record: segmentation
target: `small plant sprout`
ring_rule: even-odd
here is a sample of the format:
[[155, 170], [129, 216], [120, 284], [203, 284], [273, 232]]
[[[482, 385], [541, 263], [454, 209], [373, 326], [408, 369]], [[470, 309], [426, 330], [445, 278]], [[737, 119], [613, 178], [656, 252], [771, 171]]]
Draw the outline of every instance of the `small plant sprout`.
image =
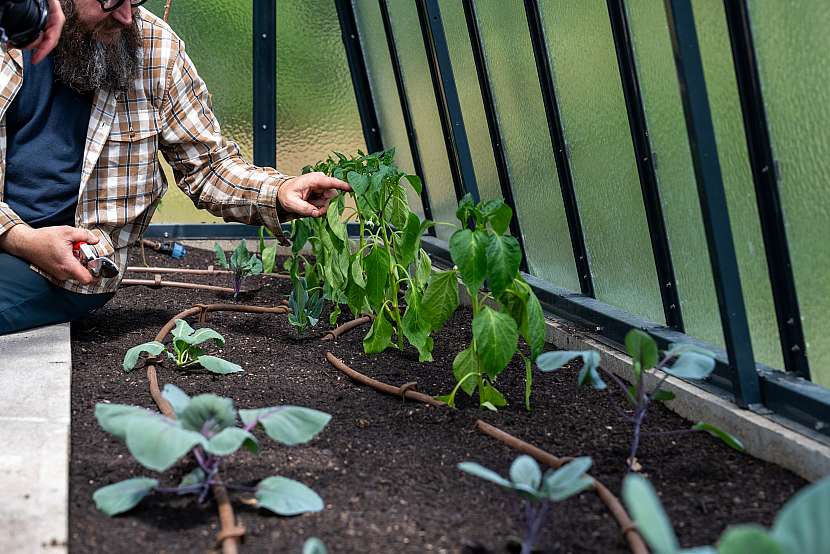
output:
[[549, 470], [543, 475], [537, 462], [529, 456], [521, 455], [513, 461], [510, 470], [510, 479], [505, 478], [491, 470], [473, 462], [464, 462], [457, 465], [460, 470], [496, 484], [506, 489], [514, 491], [522, 498], [526, 527], [525, 534], [522, 541], [521, 554], [530, 554], [539, 538], [552, 504], [563, 501], [585, 490], [593, 485], [593, 479], [586, 474], [592, 463], [591, 457], [581, 457], [573, 460], [556, 470]]
[[623, 483], [623, 499], [640, 532], [654, 554], [821, 554], [830, 552], [830, 528], [827, 524], [830, 519], [830, 478], [825, 478], [804, 488], [788, 501], [777, 515], [771, 529], [755, 524], [745, 524], [729, 527], [720, 537], [716, 547], [707, 546], [684, 549], [680, 547], [672, 525], [652, 485], [640, 475], [628, 474]]
[[[542, 372], [556, 371], [572, 360], [582, 358], [582, 366], [577, 379], [579, 385], [590, 385], [597, 390], [603, 390], [608, 387], [600, 375], [600, 370], [622, 391], [633, 412], [619, 410], [621, 418], [633, 426], [633, 434], [628, 457], [626, 462], [630, 471], [638, 469], [639, 465], [636, 457], [641, 437], [647, 435], [655, 436], [674, 435], [702, 431], [708, 432], [736, 450], [743, 451], [743, 446], [737, 438], [709, 423], [697, 422], [691, 429], [643, 434], [641, 429], [649, 407], [654, 401], [663, 402], [673, 400], [676, 396], [671, 392], [662, 388], [668, 376], [697, 380], [706, 379], [715, 368], [714, 353], [689, 345], [672, 345], [664, 354], [662, 359], [658, 359], [658, 347], [653, 338], [644, 332], [634, 329], [625, 336], [626, 351], [633, 360], [634, 385], [627, 386], [619, 377], [600, 366], [600, 355], [595, 351], [556, 351], [543, 353], [535, 361]], [[660, 370], [665, 373], [651, 390], [647, 390], [645, 377], [654, 370]]]
[[327, 554], [327, 550], [324, 543], [320, 539], [313, 537], [307, 540], [304, 544], [302, 554]]
[[[125, 442], [135, 460], [149, 470], [163, 473], [189, 452], [193, 454], [199, 466], [186, 475], [175, 488], [161, 487], [158, 478], [136, 477], [98, 489], [93, 496], [97, 509], [110, 516], [130, 510], [150, 493], [195, 494], [204, 503], [213, 484], [222, 483], [228, 490], [252, 494], [257, 507], [285, 516], [323, 510], [323, 501], [315, 492], [302, 483], [280, 476], [267, 477], [254, 486], [230, 483], [219, 476], [223, 461], [241, 448], [257, 454], [260, 443], [251, 431], [260, 425], [267, 436], [280, 444], [291, 446], [310, 442], [328, 423], [332, 416], [316, 410], [294, 406], [280, 406], [236, 411], [230, 399], [208, 394], [199, 395], [191, 398], [179, 388], [169, 384], [164, 387], [163, 396], [171, 403], [177, 419], [171, 419], [157, 412], [134, 406], [103, 403], [96, 404], [95, 412], [99, 425], [106, 431]], [[243, 425], [237, 425], [237, 414]]]
[[163, 352], [175, 363], [178, 368], [186, 369], [198, 365], [213, 373], [222, 374], [241, 372], [242, 368], [238, 365], [218, 357], [206, 354], [200, 346], [211, 341], [218, 347], [223, 347], [225, 342], [223, 336], [210, 328], [201, 328], [195, 331], [185, 320], [179, 319], [175, 321], [175, 327], [171, 332], [173, 339], [171, 353], [162, 342], [153, 341], [136, 346], [128, 350], [123, 361], [123, 367], [125, 371], [130, 371], [136, 367], [141, 353], [146, 353], [154, 358]]
[[229, 259], [218, 243], [214, 243], [214, 249], [216, 256], [216, 264], [223, 268], [228, 269], [232, 272], [232, 278], [234, 293], [234, 299], [238, 300], [241, 292], [241, 288], [244, 281], [247, 277], [261, 274], [263, 271], [263, 264], [261, 259], [256, 255], [251, 255], [248, 250], [245, 241], [242, 239], [233, 252]]

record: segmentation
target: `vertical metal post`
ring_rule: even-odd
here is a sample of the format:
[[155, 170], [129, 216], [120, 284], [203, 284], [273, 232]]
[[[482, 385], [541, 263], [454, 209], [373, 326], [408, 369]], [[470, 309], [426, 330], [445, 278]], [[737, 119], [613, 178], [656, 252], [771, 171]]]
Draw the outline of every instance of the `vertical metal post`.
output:
[[746, 0], [724, 0], [724, 6], [730, 38], [736, 77], [741, 104], [750, 163], [752, 170], [758, 208], [785, 367], [786, 370], [809, 380], [810, 374], [798, 300], [788, 244], [786, 228], [778, 185], [778, 178], [765, 109], [748, 8]]
[[262, 166], [276, 167], [276, 0], [259, 0], [253, 3], [253, 35], [252, 39], [253, 51], [253, 102], [254, 164]]
[[554, 85], [545, 35], [538, 0], [524, 0], [525, 8], [531, 41], [547, 119], [550, 137], [557, 169], [576, 267], [582, 293], [593, 298], [595, 294], [587, 251], [570, 165], [570, 156], [566, 142]]
[[377, 116], [362, 50], [354, 12], [351, 0], [334, 0], [341, 30], [341, 36], [345, 50], [365, 142], [368, 153], [383, 151], [383, 146]]
[[607, 7], [609, 15], [634, 149], [644, 205], [655, 262], [666, 322], [670, 328], [683, 332], [684, 325], [670, 247], [649, 134], [630, 30], [624, 0], [607, 0]]
[[480, 198], [471, 155], [452, 68], [444, 30], [437, 0], [416, 0], [418, 14], [440, 118], [450, 167], [457, 199], [469, 193], [477, 203]]
[[761, 402], [759, 379], [754, 359], [735, 250], [718, 156], [714, 131], [692, 8], [689, 0], [664, 0], [671, 36], [702, 212], [727, 352], [729, 357], [730, 378], [737, 403], [744, 408]]
[[[426, 219], [433, 220], [431, 204], [426, 177], [424, 172], [414, 124], [406, 90], [403, 79], [403, 75], [397, 49], [388, 8], [387, 0], [379, 0], [379, 6], [392, 68], [400, 104], [413, 164], [413, 171], [422, 179], [423, 185], [421, 197], [423, 212]], [[434, 236], [434, 227], [427, 232]]]
[[513, 211], [514, 216], [510, 224], [510, 232], [519, 242], [522, 253], [521, 271], [528, 271], [524, 239], [514, 197], [507, 163], [507, 159], [496, 113], [495, 101], [491, 87], [489, 74], [478, 23], [475, 0], [463, 0], [463, 5], [468, 32], [470, 38], [475, 66], [482, 96], [484, 110], [489, 132], [502, 195], [505, 202]]

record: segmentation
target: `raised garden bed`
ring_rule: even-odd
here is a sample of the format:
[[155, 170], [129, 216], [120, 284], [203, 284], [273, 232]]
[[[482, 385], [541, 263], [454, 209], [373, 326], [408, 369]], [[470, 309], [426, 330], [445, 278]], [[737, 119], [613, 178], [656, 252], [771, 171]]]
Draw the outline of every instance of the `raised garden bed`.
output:
[[[357, 370], [394, 385], [417, 381], [419, 390], [434, 395], [447, 393], [454, 384], [451, 367], [454, 356], [470, 339], [470, 312], [461, 308], [436, 338], [433, 363], [421, 364], [414, 349], [366, 357], [361, 344], [365, 326], [332, 342], [319, 342], [319, 333], [327, 328], [325, 311], [319, 326], [300, 338], [282, 315], [209, 314], [208, 325], [223, 334], [228, 343], [220, 355], [243, 366], [244, 373], [219, 376], [197, 371], [181, 373], [168, 363], [159, 368], [159, 383], [173, 383], [192, 395], [208, 392], [232, 398], [239, 409], [290, 403], [329, 412], [334, 419], [311, 444], [288, 448], [265, 442], [259, 456], [238, 452], [225, 467], [226, 476], [240, 482], [281, 474], [307, 483], [325, 499], [324, 511], [292, 518], [275, 517], [236, 503], [237, 514], [247, 531], [244, 552], [300, 552], [305, 538], [319, 536], [333, 552], [509, 552], [508, 539], [522, 532], [513, 495], [458, 471], [456, 464], [470, 459], [505, 474], [516, 453], [474, 428], [480, 418], [558, 456], [592, 455], [595, 463], [590, 473], [619, 495], [631, 429], [620, 421], [612, 404], [621, 402], [620, 394], [575, 388], [576, 367], [553, 374], [536, 373], [530, 414], [522, 408], [523, 368], [516, 359], [498, 380], [511, 405], [497, 413], [485, 411], [459, 394], [459, 410], [406, 402], [354, 384], [324, 359], [329, 350]], [[214, 546], [218, 522], [212, 501], [200, 506], [194, 497], [150, 496], [129, 513], [111, 519], [97, 511], [91, 499], [95, 488], [147, 472], [132, 459], [125, 446], [97, 426], [93, 409], [96, 402], [136, 404], [154, 409], [143, 370], [125, 374], [120, 365], [127, 348], [151, 339], [171, 316], [197, 303], [230, 302], [230, 297], [212, 292], [134, 287], [121, 290], [113, 301], [88, 320], [73, 326], [72, 432], [70, 478], [70, 552], [202, 552]], [[788, 471], [734, 451], [706, 434], [645, 438], [638, 456], [645, 473], [659, 492], [684, 546], [714, 543], [727, 525], [742, 522], [769, 524], [784, 502], [807, 483]], [[554, 507], [553, 517], [539, 541], [543, 552], [628, 552], [619, 527], [596, 496], [587, 492]], [[291, 292], [289, 282], [264, 278], [248, 283], [262, 289], [242, 295], [243, 303], [274, 306]], [[658, 405], [648, 414], [648, 431], [664, 431], [687, 427], [688, 423]], [[183, 264], [149, 253], [149, 264], [201, 268], [214, 263], [211, 252], [191, 250]], [[164, 478], [169, 487], [196, 464], [187, 458]], [[174, 279], [227, 286], [223, 278], [189, 275]]]

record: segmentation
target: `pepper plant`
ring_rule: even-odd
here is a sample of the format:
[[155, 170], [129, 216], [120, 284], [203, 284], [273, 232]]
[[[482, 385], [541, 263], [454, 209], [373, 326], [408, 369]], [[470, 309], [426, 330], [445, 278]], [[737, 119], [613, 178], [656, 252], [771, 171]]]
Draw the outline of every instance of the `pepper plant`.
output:
[[261, 274], [263, 271], [263, 264], [257, 255], [251, 255], [247, 248], [245, 241], [242, 239], [233, 252], [229, 259], [218, 243], [214, 243], [214, 249], [216, 256], [216, 264], [225, 269], [229, 269], [232, 273], [232, 278], [234, 293], [234, 299], [238, 300], [240, 294], [243, 281], [248, 277]]
[[[459, 229], [451, 237], [449, 243], [450, 254], [470, 297], [473, 316], [471, 345], [456, 356], [453, 363], [453, 372], [457, 383], [449, 395], [439, 397], [451, 406], [455, 406], [455, 397], [459, 389], [471, 396], [478, 390], [479, 405], [494, 410], [508, 403], [494, 383], [517, 351], [525, 364], [525, 383], [524, 400], [526, 409], [530, 410], [533, 361], [541, 352], [544, 345], [545, 329], [543, 312], [540, 303], [530, 287], [520, 275], [521, 249], [517, 240], [507, 234], [513, 210], [500, 199], [474, 203], [471, 196], [467, 194], [458, 205], [457, 216], [463, 225], [470, 223], [470, 228]], [[529, 357], [517, 348], [520, 335], [529, 346]], [[495, 301], [495, 307], [488, 306], [488, 301]], [[484, 289], [485, 281], [489, 290]]]
[[[96, 418], [103, 429], [125, 442], [134, 459], [150, 471], [164, 472], [191, 451], [199, 465], [187, 474], [176, 487], [162, 487], [156, 478], [136, 477], [100, 488], [92, 495], [97, 508], [110, 516], [130, 510], [150, 493], [195, 494], [202, 503], [207, 497], [213, 484], [222, 483], [228, 490], [254, 494], [256, 506], [281, 515], [292, 515], [323, 510], [323, 501], [315, 492], [302, 483], [280, 476], [270, 476], [251, 486], [229, 482], [219, 474], [224, 460], [241, 448], [257, 454], [260, 443], [251, 432], [260, 425], [268, 437], [281, 444], [291, 446], [310, 442], [328, 423], [332, 416], [316, 410], [294, 406], [280, 406], [236, 411], [230, 399], [205, 393], [191, 398], [179, 388], [169, 384], [164, 387], [163, 396], [172, 404], [177, 419], [169, 418], [157, 412], [129, 405], [98, 403], [95, 409]], [[243, 425], [237, 425], [237, 414]]]
[[548, 470], [543, 476], [538, 464], [534, 459], [526, 455], [521, 455], [514, 460], [511, 466], [508, 479], [489, 469], [473, 462], [464, 462], [457, 465], [460, 470], [498, 485], [505, 489], [515, 491], [522, 500], [526, 528], [521, 548], [521, 554], [530, 554], [539, 538], [542, 529], [553, 503], [563, 501], [585, 490], [593, 485], [593, 479], [585, 474], [592, 464], [591, 457], [582, 457], [574, 459], [556, 470]]
[[830, 519], [830, 478], [825, 478], [803, 489], [787, 502], [776, 517], [771, 530], [756, 524], [745, 524], [729, 527], [720, 537], [715, 547], [708, 546], [685, 549], [681, 548], [669, 519], [652, 485], [640, 475], [630, 474], [624, 480], [622, 493], [623, 499], [642, 536], [655, 554], [816, 554], [830, 552], [830, 528], [827, 524]]
[[[662, 402], [673, 400], [676, 396], [671, 392], [662, 388], [669, 375], [685, 379], [701, 380], [707, 378], [715, 368], [714, 353], [689, 345], [675, 344], [658, 360], [658, 347], [653, 338], [640, 330], [632, 329], [625, 337], [626, 350], [633, 362], [634, 384], [628, 386], [616, 375], [600, 366], [600, 357], [597, 351], [561, 351], [547, 352], [539, 356], [536, 363], [543, 372], [556, 371], [572, 360], [582, 358], [582, 366], [577, 378], [578, 385], [590, 385], [597, 390], [603, 390], [608, 387], [600, 375], [601, 370], [623, 393], [633, 412], [620, 411], [621, 418], [633, 426], [633, 435], [626, 464], [631, 471], [639, 465], [636, 457], [642, 433], [642, 425], [649, 408], [655, 401]], [[697, 422], [691, 429], [654, 433], [654, 436], [706, 431], [736, 450], [743, 451], [743, 446], [737, 438], [709, 423]], [[660, 369], [665, 373], [649, 391], [646, 384], [645, 375]]]
[[276, 263], [277, 245], [273, 243], [269, 245], [266, 242], [266, 234], [274, 240], [275, 236], [266, 226], [260, 226], [258, 231], [259, 235], [259, 257], [262, 262], [262, 273], [273, 273]]
[[157, 341], [153, 341], [141, 344], [131, 348], [126, 353], [122, 364], [125, 371], [130, 371], [135, 368], [142, 353], [146, 353], [154, 358], [163, 352], [180, 368], [185, 369], [198, 365], [213, 373], [222, 374], [241, 372], [242, 368], [238, 365], [218, 357], [206, 354], [200, 346], [211, 341], [217, 346], [221, 348], [225, 343], [223, 336], [209, 328], [202, 328], [195, 330], [185, 321], [178, 318], [175, 322], [175, 327], [171, 332], [172, 338], [172, 352], [168, 350], [166, 345]]

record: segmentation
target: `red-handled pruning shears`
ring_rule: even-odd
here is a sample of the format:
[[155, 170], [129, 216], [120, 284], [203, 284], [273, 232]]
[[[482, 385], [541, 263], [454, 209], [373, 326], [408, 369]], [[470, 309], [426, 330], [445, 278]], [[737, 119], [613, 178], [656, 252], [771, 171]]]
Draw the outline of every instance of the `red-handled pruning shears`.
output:
[[97, 255], [92, 247], [86, 242], [80, 241], [73, 243], [73, 252], [79, 260], [90, 272], [95, 277], [102, 277], [109, 278], [116, 277], [120, 272], [117, 265], [113, 261], [106, 257]]

